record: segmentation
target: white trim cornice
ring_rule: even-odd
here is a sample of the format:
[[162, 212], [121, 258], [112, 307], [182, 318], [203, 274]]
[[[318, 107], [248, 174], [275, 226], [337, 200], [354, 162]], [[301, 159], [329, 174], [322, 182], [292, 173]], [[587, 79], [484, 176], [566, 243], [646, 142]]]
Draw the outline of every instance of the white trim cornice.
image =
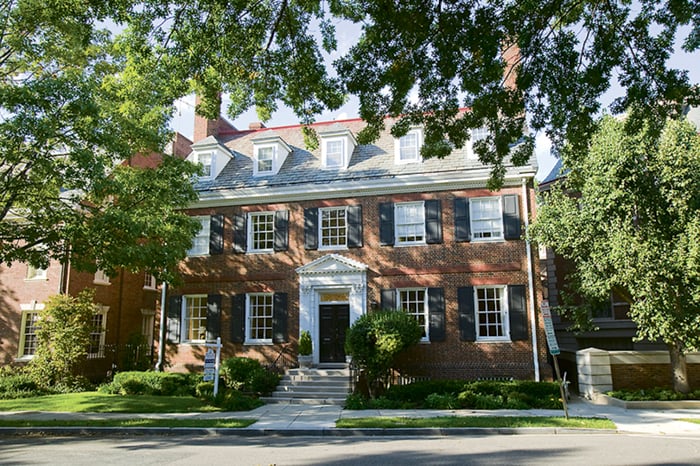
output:
[[[490, 169], [471, 171], [466, 177], [463, 172], [446, 174], [417, 174], [370, 179], [363, 181], [350, 180], [327, 183], [315, 183], [291, 184], [277, 187], [271, 186], [264, 186], [235, 189], [225, 189], [200, 192], [198, 202], [189, 206], [189, 208], [199, 208], [284, 202], [296, 202], [309, 200], [413, 193], [480, 188], [485, 188], [490, 176]], [[520, 173], [506, 174], [503, 187], [519, 187], [524, 180], [534, 178], [535, 172], [526, 168]]]

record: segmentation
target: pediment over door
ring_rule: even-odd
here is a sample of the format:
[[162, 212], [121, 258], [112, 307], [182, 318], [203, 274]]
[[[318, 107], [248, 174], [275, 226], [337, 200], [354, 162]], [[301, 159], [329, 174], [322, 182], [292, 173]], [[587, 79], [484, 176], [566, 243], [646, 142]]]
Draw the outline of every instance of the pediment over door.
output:
[[369, 266], [362, 263], [337, 254], [329, 254], [296, 269], [297, 273], [301, 275], [338, 274], [365, 272]]

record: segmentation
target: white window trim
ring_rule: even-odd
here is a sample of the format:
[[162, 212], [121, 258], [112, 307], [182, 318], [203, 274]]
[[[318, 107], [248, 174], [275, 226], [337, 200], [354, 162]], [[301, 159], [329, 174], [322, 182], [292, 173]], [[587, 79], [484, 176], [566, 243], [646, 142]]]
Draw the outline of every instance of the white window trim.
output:
[[195, 156], [196, 163], [197, 163], [203, 166], [208, 166], [201, 162], [201, 157], [206, 156], [204, 157], [209, 157], [210, 162], [209, 165], [209, 175], [203, 175], [199, 176], [199, 180], [210, 180], [214, 178], [216, 171], [215, 172], [216, 166], [216, 153], [212, 152], [202, 152], [200, 153], [196, 153]]
[[[206, 256], [209, 255], [209, 244], [211, 216], [195, 216], [192, 218], [199, 220], [201, 225], [201, 229], [199, 230], [194, 238], [192, 238], [192, 244], [191, 248], [187, 252], [187, 256], [190, 257]], [[199, 238], [201, 237], [205, 238], [206, 247], [200, 251], [194, 249], [195, 245], [195, 239]]]
[[[334, 137], [330, 138], [322, 139], [322, 162], [323, 168], [328, 169], [343, 169], [347, 167], [348, 161], [347, 148], [347, 144], [346, 137]], [[332, 166], [328, 164], [328, 152], [327, 148], [328, 144], [334, 142], [340, 142], [341, 146], [340, 154], [341, 156], [341, 160], [339, 165], [332, 165]]]
[[24, 354], [25, 337], [26, 337], [25, 333], [26, 321], [30, 314], [37, 314], [46, 307], [44, 304], [33, 301], [28, 304], [20, 304], [21, 316], [18, 344], [18, 356], [14, 359], [18, 362], [31, 361], [35, 355], [28, 355]]
[[415, 163], [420, 163], [423, 161], [422, 157], [420, 153], [423, 143], [423, 130], [420, 128], [416, 128], [408, 131], [404, 137], [410, 135], [415, 134], [416, 136], [416, 159], [401, 160], [401, 140], [403, 137], [399, 138], [394, 138], [395, 156], [395, 164], [399, 165]]
[[[335, 207], [324, 207], [318, 209], [318, 250], [344, 250], [348, 249], [347, 242], [348, 244], [348, 229], [347, 206], [339, 206]], [[341, 209], [344, 213], [345, 219], [345, 244], [336, 246], [324, 246], [323, 244], [322, 225], [323, 221], [322, 219], [323, 211], [341, 211]]]
[[[473, 298], [474, 302], [476, 341], [482, 343], [486, 343], [493, 342], [498, 343], [507, 342], [511, 342], [509, 319], [508, 296], [508, 287], [505, 285], [483, 285], [483, 286], [474, 286], [474, 294]], [[503, 336], [489, 337], [481, 337], [480, 333], [479, 312], [478, 289], [499, 289], [502, 291], [501, 300], [501, 315], [503, 330]]]
[[[96, 315], [102, 315], [102, 317], [99, 346], [97, 352], [88, 352], [88, 359], [96, 359], [105, 357], [105, 345], [106, 337], [107, 319], [107, 315], [109, 310], [109, 306], [96, 305], [94, 313]], [[96, 332], [91, 331], [91, 336]]]
[[[247, 227], [246, 225], [247, 233], [247, 252], [254, 254], [268, 254], [274, 252], [274, 223], [275, 211], [262, 211], [260, 212], [249, 212], [247, 215]], [[261, 216], [264, 215], [272, 215], [273, 219], [273, 244], [271, 248], [258, 249], [254, 247], [253, 234], [253, 227], [254, 227], [252, 219], [257, 216]]]
[[271, 345], [273, 342], [272, 338], [266, 339], [255, 339], [250, 337], [250, 331], [251, 329], [250, 325], [251, 313], [251, 297], [256, 296], [270, 296], [272, 300], [273, 310], [273, 319], [274, 317], [274, 293], [266, 293], [247, 293], [246, 296], [245, 319], [245, 334], [244, 345]]
[[[425, 205], [424, 201], [413, 201], [411, 202], [400, 202], [394, 204], [394, 236], [395, 234], [394, 242], [395, 246], [400, 247], [405, 246], [426, 245], [425, 213]], [[401, 206], [412, 205], [410, 204], [419, 205], [423, 212], [422, 219], [422, 240], [416, 241], [400, 241], [398, 218], [398, 211]]]
[[97, 285], [111, 285], [110, 279], [108, 275], [106, 275], [104, 271], [103, 271], [99, 269], [95, 272], [93, 283]]
[[147, 273], [145, 273], [144, 278], [144, 284], [143, 288], [146, 290], [156, 290], [157, 288], [157, 282], [154, 275]]
[[189, 333], [189, 329], [190, 321], [187, 317], [187, 303], [188, 299], [197, 298], [204, 298], [206, 303], [207, 295], [205, 294], [192, 294], [188, 295], [182, 295], [181, 312], [181, 343], [188, 344], [200, 344], [206, 342], [206, 334], [204, 339], [186, 339]]
[[[401, 291], [423, 291], [423, 302], [424, 328], [425, 336], [421, 337], [420, 342], [423, 343], [430, 343], [430, 337], [429, 333], [430, 327], [430, 317], [428, 303], [428, 291], [426, 287], [409, 287], [405, 288], [400, 288], [396, 290], [396, 302], [398, 306], [402, 311], [407, 312], [407, 309], [403, 309], [401, 297]], [[415, 314], [409, 314], [413, 316]]]
[[[275, 167], [277, 163], [277, 144], [263, 144], [265, 145], [254, 146], [254, 150], [253, 171], [254, 176], [269, 176], [275, 174]], [[266, 171], [259, 171], [259, 154], [260, 150], [267, 149], [272, 149], [272, 155], [270, 161], [270, 169]]]
[[44, 281], [48, 280], [47, 268], [36, 268], [29, 264], [27, 264], [27, 271], [24, 281]]
[[[471, 242], [505, 242], [505, 229], [503, 221], [503, 207], [502, 198], [499, 196], [487, 196], [485, 197], [471, 198], [469, 201], [469, 210], [470, 232]], [[495, 236], [484, 238], [475, 236], [474, 222], [476, 221], [473, 209], [475, 201], [485, 201], [483, 200], [495, 201], [498, 206], [498, 220], [500, 223], [500, 237], [495, 237]]]
[[[478, 156], [474, 149], [474, 143], [479, 140], [483, 139], [489, 135], [488, 129], [485, 127], [481, 127], [479, 128], [475, 128], [470, 131], [470, 137], [467, 143], [467, 159], [473, 161], [478, 161]], [[478, 140], [475, 138], [475, 134], [479, 134]], [[486, 136], [481, 135], [482, 131], [486, 133]]]

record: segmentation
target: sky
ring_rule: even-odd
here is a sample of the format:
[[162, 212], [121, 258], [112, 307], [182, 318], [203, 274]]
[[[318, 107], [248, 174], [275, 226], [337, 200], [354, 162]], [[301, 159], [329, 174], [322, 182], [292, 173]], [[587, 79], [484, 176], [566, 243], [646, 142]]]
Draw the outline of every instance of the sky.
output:
[[[173, 129], [192, 139], [194, 118], [194, 95], [190, 95], [176, 102], [176, 111], [172, 124]], [[542, 130], [535, 135], [535, 149], [539, 167], [536, 177], [540, 181], [548, 175], [558, 160], [551, 153], [551, 142]], [[347, 52], [360, 35], [361, 31], [358, 25], [347, 23], [342, 24], [338, 23], [337, 28], [338, 49], [325, 57], [329, 64]], [[669, 60], [669, 66], [687, 70], [691, 82], [700, 84], [700, 57], [698, 53], [690, 54], [681, 50], [679, 45], [676, 52]], [[358, 117], [359, 107], [359, 100], [352, 95], [344, 106], [334, 111], [327, 111], [317, 116], [315, 121], [326, 121], [341, 120]], [[268, 127], [274, 127], [298, 124], [299, 122], [291, 110], [280, 103], [280, 107], [265, 124]], [[250, 109], [231, 122], [236, 128], [247, 129], [250, 123], [261, 121], [256, 114], [255, 109]], [[622, 96], [622, 88], [614, 84], [601, 100], [605, 111], [616, 97]], [[222, 113], [228, 105], [226, 94], [223, 98]], [[678, 35], [681, 39], [687, 36], [687, 30], [681, 30]]]

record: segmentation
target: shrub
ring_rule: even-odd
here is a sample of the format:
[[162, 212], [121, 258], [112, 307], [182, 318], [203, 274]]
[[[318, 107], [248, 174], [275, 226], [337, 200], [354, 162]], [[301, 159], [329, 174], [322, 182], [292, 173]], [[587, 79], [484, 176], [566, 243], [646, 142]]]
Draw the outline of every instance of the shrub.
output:
[[134, 395], [186, 396], [191, 396], [195, 394], [195, 386], [201, 379], [201, 375], [197, 374], [170, 373], [149, 371], [143, 372], [131, 371], [117, 373], [111, 383], [100, 387], [100, 392], [107, 393], [114, 393]]
[[345, 348], [347, 353], [352, 356], [352, 360], [366, 374], [367, 388], [370, 397], [374, 398], [376, 394], [376, 389], [385, 386], [388, 372], [394, 362], [395, 357], [401, 352], [420, 341], [422, 331], [416, 319], [404, 312], [398, 311], [381, 311], [366, 314], [357, 319], [349, 329], [346, 334]]
[[500, 409], [504, 407], [504, 401], [503, 397], [499, 395], [485, 394], [477, 394], [475, 397], [475, 401], [474, 408], [479, 409], [483, 409], [487, 410], [492, 409]]
[[629, 390], [620, 390], [609, 392], [608, 395], [612, 397], [627, 401], [664, 401], [687, 400], [700, 400], [700, 390], [696, 390], [686, 394], [676, 392], [670, 389], [658, 388], [650, 388], [652, 389]]
[[198, 398], [207, 399], [213, 399], [214, 395], [214, 382], [201, 382], [196, 385], [195, 390], [195, 394]]
[[0, 399], [9, 399], [31, 397], [44, 395], [50, 393], [50, 391], [42, 387], [25, 371], [8, 368], [0, 368]]
[[251, 358], [241, 357], [233, 357], [223, 361], [220, 371], [227, 387], [245, 392], [260, 394], [267, 394], [273, 391], [278, 384], [280, 379], [280, 375], [261, 366], [260, 362]]
[[307, 329], [301, 332], [298, 350], [299, 355], [303, 355], [307, 356], [312, 354], [312, 342], [310, 333]]
[[246, 411], [254, 409], [264, 404], [261, 400], [244, 394], [237, 390], [227, 389], [221, 392], [213, 399], [213, 405], [219, 407], [226, 411]]
[[452, 394], [440, 394], [434, 393], [427, 396], [425, 400], [425, 407], [431, 409], [455, 409], [459, 406], [457, 397]]
[[390, 399], [399, 400], [407, 402], [421, 403], [431, 394], [451, 394], [458, 393], [464, 389], [465, 381], [455, 380], [429, 380], [416, 382], [404, 385], [395, 385], [390, 387], [386, 392], [385, 396]]

